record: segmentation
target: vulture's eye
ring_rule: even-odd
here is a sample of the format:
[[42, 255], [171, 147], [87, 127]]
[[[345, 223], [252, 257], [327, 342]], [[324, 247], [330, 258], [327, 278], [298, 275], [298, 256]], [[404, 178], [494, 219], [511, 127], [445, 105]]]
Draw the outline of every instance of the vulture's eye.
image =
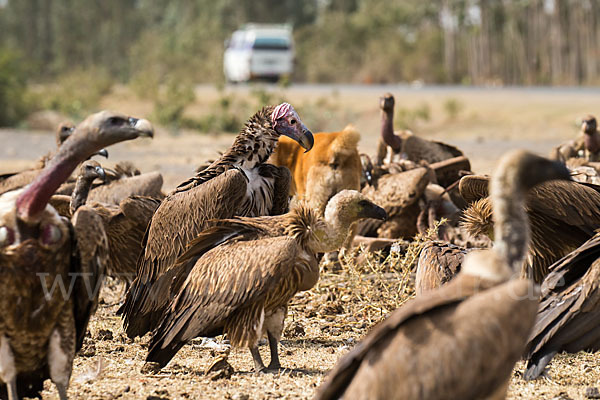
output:
[[368, 206], [369, 204], [369, 202], [365, 200], [360, 200], [358, 204], [362, 207]]
[[108, 123], [111, 125], [120, 125], [123, 123], [123, 119], [119, 117], [112, 117], [108, 119]]
[[8, 246], [14, 243], [15, 238], [14, 231], [10, 228], [5, 226], [1, 226], [0, 229], [0, 246]]
[[41, 236], [41, 241], [43, 245], [50, 246], [55, 244], [59, 242], [62, 238], [62, 234], [59, 228], [55, 225], [51, 224], [46, 224], [48, 225], [43, 226]]
[[295, 119], [291, 119], [290, 122], [292, 125], [296, 124], [297, 122], [297, 120]]

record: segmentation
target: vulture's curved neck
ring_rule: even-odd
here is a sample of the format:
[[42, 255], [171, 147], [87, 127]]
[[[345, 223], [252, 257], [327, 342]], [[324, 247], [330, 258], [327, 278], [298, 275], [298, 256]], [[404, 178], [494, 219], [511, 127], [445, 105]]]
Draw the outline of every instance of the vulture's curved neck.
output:
[[396, 152], [401, 152], [401, 139], [394, 133], [393, 124], [393, 111], [388, 111], [382, 110], [382, 117], [381, 124], [382, 122], [381, 134], [382, 138], [386, 144], [392, 148]]
[[324, 217], [325, 221], [325, 225], [323, 230], [317, 233], [315, 242], [309, 244], [316, 252], [323, 253], [334, 251], [342, 247], [348, 235], [351, 226], [354, 221], [344, 217], [338, 210], [332, 207], [326, 208]]
[[70, 210], [73, 215], [77, 209], [86, 203], [89, 194], [94, 178], [90, 179], [80, 175], [77, 179], [76, 184], [71, 196], [70, 205]]
[[529, 229], [528, 217], [525, 210], [525, 193], [520, 183], [516, 177], [508, 172], [499, 174], [491, 179], [490, 188], [491, 196], [493, 207], [494, 229], [494, 249], [500, 256], [504, 258], [511, 269], [513, 276], [520, 274], [523, 267], [528, 248], [530, 233]]
[[26, 187], [17, 199], [16, 203], [18, 216], [24, 220], [33, 220], [40, 212], [44, 210], [49, 200], [59, 186], [66, 181], [73, 171], [81, 161], [81, 153], [76, 147], [76, 143], [72, 142], [65, 142], [57, 154], [48, 162], [46, 166], [34, 180], [31, 184]]
[[229, 150], [222, 157], [233, 160], [238, 165], [243, 168], [251, 169], [262, 163], [266, 162], [274, 150], [279, 136], [273, 128], [268, 118], [251, 118], [242, 131], [236, 138]]

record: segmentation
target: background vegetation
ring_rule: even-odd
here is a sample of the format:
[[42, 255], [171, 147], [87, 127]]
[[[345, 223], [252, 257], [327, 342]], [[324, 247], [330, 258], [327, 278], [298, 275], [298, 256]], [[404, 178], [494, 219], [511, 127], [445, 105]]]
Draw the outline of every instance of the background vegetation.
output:
[[[405, 82], [500, 85], [592, 85], [600, 83], [600, 2], [591, 0], [230, 0], [0, 0], [0, 106], [5, 96], [15, 98], [24, 91], [17, 90], [25, 81], [62, 86], [37, 93], [42, 99], [38, 107], [50, 107], [73, 114], [83, 109], [115, 82], [130, 84], [139, 95], [155, 99], [161, 120], [178, 120], [190, 99], [189, 89], [195, 83], [222, 83], [223, 42], [233, 31], [246, 22], [292, 23], [294, 27], [297, 61], [294, 82], [335, 82], [380, 83]], [[17, 99], [13, 110], [0, 110], [2, 122], [17, 120], [27, 99]], [[83, 80], [88, 93], [79, 99], [69, 85]], [[169, 100], [175, 97], [179, 100], [174, 104]]]

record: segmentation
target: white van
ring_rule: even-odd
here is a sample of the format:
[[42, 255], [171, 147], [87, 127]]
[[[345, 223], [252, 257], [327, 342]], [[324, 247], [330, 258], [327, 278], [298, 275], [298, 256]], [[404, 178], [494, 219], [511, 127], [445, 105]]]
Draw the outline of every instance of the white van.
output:
[[283, 76], [290, 76], [293, 71], [294, 50], [291, 25], [284, 25], [249, 24], [234, 32], [229, 40], [225, 41], [224, 64], [224, 73], [228, 82], [241, 82], [250, 80], [254, 78], [263, 78], [276, 81]]

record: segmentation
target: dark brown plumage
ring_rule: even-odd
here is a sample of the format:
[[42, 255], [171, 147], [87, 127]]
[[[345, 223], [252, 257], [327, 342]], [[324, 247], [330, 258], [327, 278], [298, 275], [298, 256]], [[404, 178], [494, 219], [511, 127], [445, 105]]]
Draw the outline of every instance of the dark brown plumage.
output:
[[497, 221], [496, 230], [497, 239], [494, 249], [469, 253], [457, 278], [441, 288], [426, 293], [408, 302], [377, 326], [351, 351], [342, 358], [318, 390], [316, 400], [335, 399], [342, 396], [346, 399], [457, 399], [504, 398], [513, 367], [521, 355], [534, 322], [538, 304], [536, 286], [530, 279], [517, 279], [526, 253], [528, 237], [527, 216], [523, 208], [525, 193], [530, 186], [548, 179], [569, 179], [568, 169], [561, 165], [521, 151], [508, 154], [502, 158], [493, 182], [494, 210]]
[[[550, 181], [535, 187], [528, 194], [526, 200], [526, 208], [531, 224], [531, 234], [530, 255], [524, 273], [532, 277], [537, 283], [541, 283], [547, 274], [550, 265], [578, 247], [593, 236], [596, 229], [600, 228], [600, 188], [594, 185], [568, 181]], [[463, 226], [469, 233], [476, 235], [481, 233], [488, 234], [492, 231], [491, 205], [488, 197], [479, 200], [464, 212]], [[487, 196], [487, 191], [482, 190], [485, 177], [466, 176], [461, 181], [461, 195], [464, 189], [469, 195], [464, 194], [465, 198], [474, 199], [478, 197], [471, 193], [477, 193], [481, 196]], [[468, 179], [476, 185], [463, 184], [463, 180]]]
[[542, 284], [541, 300], [536, 323], [532, 331], [525, 357], [528, 362], [524, 375], [524, 379], [534, 379], [540, 376], [555, 354], [562, 351], [573, 353], [583, 350], [590, 351], [600, 351], [600, 235], [596, 234], [593, 238], [550, 267], [551, 271]]
[[408, 131], [394, 132], [393, 127], [393, 117], [395, 101], [392, 94], [386, 93], [380, 100], [380, 106], [382, 118], [381, 138], [378, 147], [376, 161], [377, 165], [381, 165], [386, 162], [394, 162], [394, 154], [402, 154], [409, 160], [416, 162], [424, 161], [430, 164], [465, 155], [459, 149], [451, 145], [437, 141], [427, 140], [419, 137]]
[[430, 170], [422, 167], [399, 173], [387, 174], [380, 177], [376, 186], [367, 185], [363, 188], [362, 193], [384, 208], [388, 214], [388, 221], [364, 221], [359, 224], [357, 234], [362, 236], [366, 236], [395, 239], [400, 237], [411, 238], [417, 233], [416, 223], [420, 210], [418, 201], [422, 196], [430, 179]]
[[221, 332], [226, 333], [233, 346], [249, 346], [257, 371], [265, 369], [257, 349], [257, 341], [266, 329], [271, 349], [270, 369], [280, 367], [277, 349], [289, 300], [299, 291], [310, 289], [318, 281], [319, 271], [317, 253], [338, 250], [344, 242], [353, 222], [361, 218], [385, 218], [385, 211], [372, 203], [357, 191], [342, 190], [328, 202], [323, 220], [318, 212], [303, 204], [285, 215], [268, 217], [244, 218], [217, 221], [215, 225], [200, 234], [177, 261], [175, 268], [189, 270], [189, 274], [176, 274], [188, 278], [174, 286], [177, 292], [163, 316], [160, 324], [153, 334], [147, 361], [156, 362], [163, 368], [183, 345], [198, 336], [213, 336]]
[[6, 385], [10, 400], [25, 396], [37, 397], [42, 389], [44, 379], [49, 378], [56, 384], [61, 399], [66, 399], [74, 354], [81, 347], [89, 319], [95, 310], [98, 291], [108, 253], [107, 239], [99, 215], [84, 206], [80, 208], [70, 220], [61, 218], [48, 202], [57, 187], [68, 178], [77, 165], [99, 149], [112, 144], [144, 135], [152, 135], [152, 128], [148, 121], [133, 119], [105, 111], [88, 117], [64, 143], [56, 154], [30, 185], [23, 189], [7, 192], [0, 196], [0, 289], [3, 294], [0, 299], [0, 378]]
[[[155, 328], [164, 309], [175, 294], [170, 287], [174, 276], [179, 273], [171, 270], [177, 258], [183, 254], [188, 243], [210, 225], [209, 220], [245, 216], [276, 215], [287, 211], [289, 187], [291, 177], [288, 168], [264, 164], [272, 152], [280, 135], [286, 135], [296, 140], [308, 150], [313, 146], [312, 134], [302, 123], [291, 105], [284, 103], [276, 107], [266, 107], [251, 117], [228, 150], [208, 167], [180, 185], [164, 199], [151, 220], [138, 263], [136, 278], [127, 294], [126, 301], [122, 310], [126, 332], [131, 337], [140, 336]], [[179, 280], [186, 276], [177, 276]]]
[[466, 249], [446, 242], [438, 241], [431, 241], [423, 246], [417, 264], [415, 286], [417, 297], [425, 292], [435, 289], [445, 284], [454, 278], [459, 272], [465, 256], [474, 249]]
[[[87, 161], [82, 164], [75, 189], [70, 197], [55, 194], [49, 202], [56, 208], [60, 215], [69, 216], [74, 215], [77, 209], [87, 203], [89, 209], [93, 210], [102, 220], [104, 229], [107, 235], [110, 256], [106, 264], [106, 275], [123, 280], [129, 285], [136, 276], [136, 264], [138, 256], [142, 249], [142, 242], [149, 222], [162, 199], [139, 196], [130, 196], [124, 199], [117, 205], [88, 201], [87, 196], [93, 181], [98, 178], [103, 179], [106, 175], [104, 170], [96, 161]], [[63, 203], [68, 201], [70, 205], [68, 214], [63, 214], [65, 208]]]

